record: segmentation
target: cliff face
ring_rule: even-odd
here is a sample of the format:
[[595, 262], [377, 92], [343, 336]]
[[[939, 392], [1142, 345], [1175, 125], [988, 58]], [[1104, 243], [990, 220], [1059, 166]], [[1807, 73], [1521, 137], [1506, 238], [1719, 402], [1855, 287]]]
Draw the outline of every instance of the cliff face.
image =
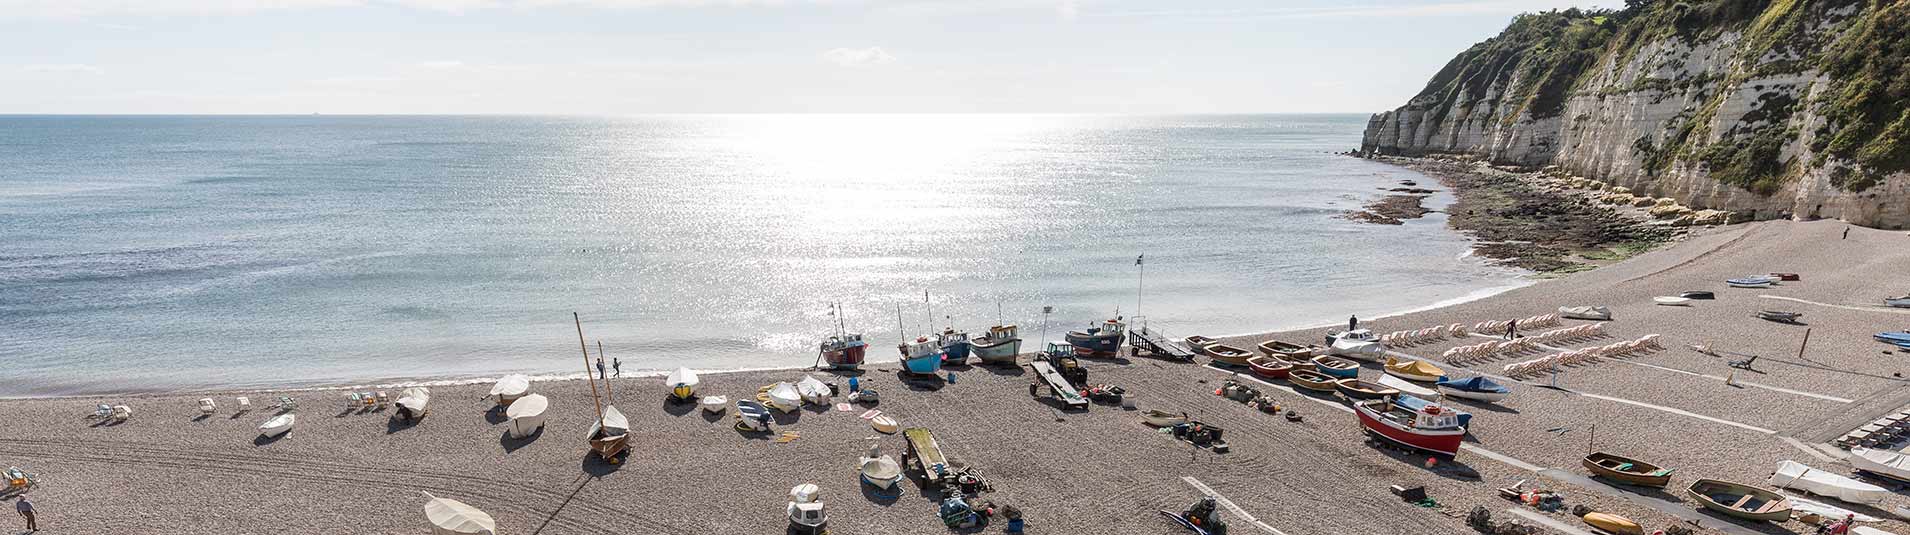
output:
[[1751, 218], [1840, 218], [1863, 226], [1910, 228], [1910, 0], [1630, 0], [1625, 11], [1557, 11], [1519, 16], [1502, 34], [1458, 54], [1405, 106], [1373, 116], [1364, 134], [1362, 153], [1387, 155], [1472, 154], [1500, 163], [1527, 166], [1557, 165], [1571, 172], [1697, 207], [1734, 211]]

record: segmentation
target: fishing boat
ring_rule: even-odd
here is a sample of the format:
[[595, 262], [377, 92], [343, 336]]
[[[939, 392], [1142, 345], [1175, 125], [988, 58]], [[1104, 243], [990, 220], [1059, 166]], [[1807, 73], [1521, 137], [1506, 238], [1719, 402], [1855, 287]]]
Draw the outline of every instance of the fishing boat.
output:
[[1352, 358], [1356, 360], [1377, 361], [1384, 352], [1384, 348], [1377, 336], [1369, 329], [1361, 328], [1333, 334], [1329, 354]]
[[1203, 352], [1211, 358], [1212, 362], [1232, 366], [1247, 366], [1249, 359], [1254, 358], [1253, 353], [1237, 348], [1223, 344], [1215, 343], [1203, 347]]
[[859, 459], [858, 470], [860, 477], [863, 482], [880, 489], [887, 490], [892, 489], [899, 485], [903, 477], [901, 466], [892, 456], [883, 453], [879, 443], [872, 444], [868, 452]]
[[1608, 321], [1612, 319], [1612, 313], [1609, 307], [1601, 306], [1560, 306], [1558, 310], [1558, 315], [1563, 318], [1602, 321]]
[[1653, 298], [1655, 304], [1662, 306], [1690, 306], [1692, 298], [1669, 296], [1659, 296]]
[[1126, 325], [1119, 316], [1102, 322], [1100, 326], [1090, 328], [1084, 331], [1068, 331], [1065, 335], [1066, 342], [1074, 347], [1076, 353], [1085, 356], [1112, 356], [1117, 352], [1124, 340]]
[[949, 326], [940, 334], [941, 348], [944, 354], [944, 363], [949, 364], [965, 364], [969, 358], [972, 345], [968, 333], [964, 331], [959, 331]]
[[288, 413], [275, 416], [267, 420], [259, 427], [261, 435], [268, 438], [277, 437], [288, 432], [294, 427], [296, 420], [294, 413]]
[[1300, 345], [1275, 339], [1263, 342], [1257, 345], [1258, 350], [1264, 355], [1296, 362], [1304, 361], [1320, 353], [1325, 349], [1315, 345]]
[[1664, 488], [1669, 484], [1673, 471], [1651, 463], [1604, 452], [1594, 452], [1582, 458], [1581, 464], [1595, 476], [1601, 477], [1627, 484], [1655, 488]]
[[543, 426], [546, 419], [546, 412], [548, 408], [548, 398], [540, 394], [530, 394], [518, 399], [506, 411], [506, 416], [510, 422], [509, 435], [513, 438], [524, 438], [530, 436]]
[[1884, 299], [1886, 305], [1890, 307], [1903, 308], [1910, 308], [1910, 295], [1907, 295], [1899, 297], [1889, 297]]
[[1727, 285], [1737, 288], [1769, 288], [1776, 284], [1776, 280], [1769, 277], [1747, 277], [1743, 278], [1726, 279]]
[[1178, 425], [1190, 421], [1188, 413], [1175, 413], [1164, 411], [1150, 409], [1142, 412], [1143, 421], [1146, 425], [1163, 428]]
[[530, 387], [530, 380], [528, 376], [521, 374], [510, 374], [499, 379], [491, 390], [489, 396], [497, 405], [508, 406], [518, 399], [525, 396]]
[[1910, 331], [1901, 331], [1897, 332], [1882, 332], [1872, 336], [1879, 341], [1895, 344], [1901, 344], [1910, 343]]
[[1777, 471], [1770, 476], [1768, 482], [1777, 488], [1798, 490], [1851, 503], [1876, 506], [1893, 494], [1890, 490], [1834, 473], [1821, 470], [1796, 462], [1787, 460], [1780, 462]]
[[1320, 392], [1333, 392], [1337, 390], [1338, 386], [1335, 378], [1316, 371], [1300, 370], [1291, 370], [1288, 376], [1288, 381], [1298, 387]]
[[934, 375], [939, 372], [944, 361], [944, 356], [939, 342], [926, 336], [919, 336], [913, 341], [898, 345], [903, 367], [908, 373], [920, 375]]
[[1581, 517], [1585, 523], [1603, 532], [1618, 535], [1643, 535], [1643, 529], [1639, 524], [1627, 518], [1611, 514], [1598, 512], [1590, 512]]
[[1014, 325], [997, 325], [990, 328], [987, 334], [976, 338], [970, 341], [971, 350], [976, 357], [986, 364], [1015, 364], [1018, 357], [1021, 340], [1018, 336], [1018, 327]]
[[1376, 383], [1355, 378], [1351, 379], [1341, 379], [1336, 382], [1336, 390], [1350, 399], [1363, 400], [1386, 398], [1399, 395], [1399, 390]]
[[822, 341], [819, 346], [819, 355], [829, 368], [846, 370], [857, 369], [863, 364], [867, 346], [860, 333], [847, 333], [840, 304], [832, 304], [831, 315], [837, 319], [836, 332]]
[[700, 380], [695, 372], [686, 367], [679, 367], [666, 377], [665, 382], [671, 389], [670, 394], [672, 402], [679, 402], [688, 401], [694, 398], [696, 387], [700, 384]]
[[[1388, 376], [1381, 376], [1381, 383], [1390, 386], [1394, 383], [1404, 383], [1405, 387], [1399, 387], [1402, 391], [1402, 395], [1394, 396], [1390, 398], [1395, 405], [1408, 410], [1415, 411], [1427, 405], [1438, 403], [1436, 395], [1421, 397], [1412, 393], [1406, 387], [1417, 388], [1405, 381]], [[1440, 404], [1442, 411], [1452, 414], [1459, 426], [1470, 429], [1471, 414], [1448, 405]]]
[[1465, 429], [1457, 423], [1455, 415], [1436, 404], [1429, 404], [1417, 410], [1409, 410], [1383, 400], [1358, 401], [1353, 404], [1361, 425], [1369, 435], [1409, 448], [1450, 458], [1456, 455], [1462, 443]]
[[1504, 386], [1492, 381], [1484, 376], [1478, 376], [1470, 378], [1457, 380], [1445, 379], [1436, 383], [1437, 390], [1445, 396], [1479, 401], [1494, 402], [1502, 400], [1509, 396], [1510, 390]]
[[1852, 455], [1847, 459], [1855, 469], [1875, 475], [1910, 484], [1910, 457], [1898, 452], [1860, 447], [1852, 447], [1849, 451]]
[[1270, 379], [1284, 379], [1293, 368], [1292, 364], [1284, 360], [1276, 358], [1263, 356], [1255, 356], [1247, 359], [1247, 364], [1254, 375]]
[[1760, 310], [1755, 314], [1758, 318], [1770, 321], [1784, 323], [1797, 323], [1803, 314], [1802, 312], [1769, 310]]
[[1774, 491], [1750, 485], [1710, 479], [1699, 479], [1688, 488], [1688, 494], [1706, 508], [1734, 517], [1750, 520], [1781, 522], [1790, 518], [1792, 504], [1786, 497]]
[[1354, 361], [1321, 354], [1311, 360], [1318, 372], [1335, 378], [1350, 378], [1357, 377], [1360, 365]]
[[1445, 370], [1424, 361], [1398, 359], [1388, 356], [1384, 366], [1384, 373], [1410, 381], [1429, 382], [1437, 382], [1445, 377]]

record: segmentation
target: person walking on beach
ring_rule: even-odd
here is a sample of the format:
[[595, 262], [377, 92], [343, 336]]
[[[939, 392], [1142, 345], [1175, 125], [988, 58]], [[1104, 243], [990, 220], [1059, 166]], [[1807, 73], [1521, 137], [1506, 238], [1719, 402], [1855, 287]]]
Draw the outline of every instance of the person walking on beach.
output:
[[1512, 340], [1517, 338], [1517, 319], [1509, 321], [1506, 336], [1506, 340]]
[[37, 531], [37, 526], [34, 508], [25, 495], [21, 495], [18, 499], [16, 506], [16, 511], [25, 519], [27, 531]]
[[614, 371], [614, 376], [620, 378], [621, 376], [621, 364], [620, 357], [613, 357], [612, 361], [612, 367]]
[[606, 372], [606, 366], [600, 355], [596, 362], [596, 367], [599, 372], [599, 377], [606, 380], [609, 378]]

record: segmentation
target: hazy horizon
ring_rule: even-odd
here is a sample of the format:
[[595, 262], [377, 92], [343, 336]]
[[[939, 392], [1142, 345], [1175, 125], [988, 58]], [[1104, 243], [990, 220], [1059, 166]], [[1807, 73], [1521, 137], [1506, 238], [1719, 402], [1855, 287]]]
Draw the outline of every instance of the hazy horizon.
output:
[[526, 115], [603, 116], [683, 114], [879, 113], [1033, 113], [1139, 115], [1262, 113], [1367, 113], [1398, 106], [1456, 53], [1497, 33], [1517, 13], [1593, 3], [1568, 0], [1397, 0], [1351, 3], [1304, 0], [1273, 6], [1236, 0], [1172, 6], [1132, 0], [808, 0], [256, 0], [104, 2], [0, 1], [0, 87], [6, 87], [0, 115]]

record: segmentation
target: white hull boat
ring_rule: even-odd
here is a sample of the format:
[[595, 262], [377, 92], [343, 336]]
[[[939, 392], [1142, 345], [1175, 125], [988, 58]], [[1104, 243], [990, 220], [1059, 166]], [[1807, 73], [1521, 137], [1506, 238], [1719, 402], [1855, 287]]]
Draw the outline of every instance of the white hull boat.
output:
[[1662, 306], [1690, 306], [1692, 299], [1683, 297], [1667, 296], [1654, 297], [1655, 304]]
[[803, 379], [798, 382], [796, 387], [801, 398], [804, 402], [812, 404], [825, 405], [829, 404], [831, 400], [830, 390], [827, 384], [811, 376], [806, 375]]
[[1385, 349], [1376, 336], [1369, 329], [1356, 329], [1336, 334], [1329, 348], [1329, 354], [1373, 362], [1380, 362]]
[[530, 378], [522, 374], [512, 374], [499, 379], [491, 390], [489, 396], [499, 405], [508, 406], [518, 399], [525, 396], [530, 387]]
[[1564, 318], [1601, 321], [1608, 321], [1612, 319], [1612, 313], [1609, 307], [1599, 306], [1562, 306], [1558, 308], [1558, 315]]
[[396, 403], [401, 411], [409, 411], [411, 418], [419, 418], [427, 414], [430, 397], [428, 388], [422, 387], [412, 387], [402, 390]]
[[296, 422], [296, 415], [289, 413], [275, 416], [265, 421], [260, 427], [260, 435], [270, 438], [284, 435], [292, 429]]
[[705, 411], [714, 414], [719, 414], [725, 412], [729, 404], [729, 401], [726, 396], [717, 395], [705, 396], [700, 400], [700, 407]]
[[665, 382], [671, 389], [670, 394], [675, 400], [682, 401], [693, 399], [697, 387], [700, 383], [700, 379], [694, 371], [686, 367], [679, 367], [666, 377]]
[[506, 411], [506, 415], [509, 419], [511, 437], [521, 439], [531, 435], [544, 425], [548, 403], [548, 398], [540, 394], [530, 394], [517, 399], [509, 407]]
[[770, 408], [783, 412], [792, 412], [800, 409], [802, 402], [802, 396], [794, 386], [787, 382], [779, 382], [770, 387], [761, 401]]
[[490, 515], [465, 503], [454, 500], [436, 497], [427, 492], [425, 496], [428, 500], [424, 508], [425, 515], [433, 527], [431, 533], [435, 535], [495, 535], [495, 521]]
[[894, 488], [901, 482], [903, 476], [900, 464], [891, 456], [882, 454], [879, 444], [872, 446], [868, 454], [860, 459], [859, 469], [862, 480], [877, 488], [886, 490]]
[[1881, 450], [1859, 447], [1854, 447], [1849, 450], [1851, 455], [1848, 459], [1853, 468], [1876, 475], [1907, 483], [1910, 483], [1910, 457], [1893, 451]]

